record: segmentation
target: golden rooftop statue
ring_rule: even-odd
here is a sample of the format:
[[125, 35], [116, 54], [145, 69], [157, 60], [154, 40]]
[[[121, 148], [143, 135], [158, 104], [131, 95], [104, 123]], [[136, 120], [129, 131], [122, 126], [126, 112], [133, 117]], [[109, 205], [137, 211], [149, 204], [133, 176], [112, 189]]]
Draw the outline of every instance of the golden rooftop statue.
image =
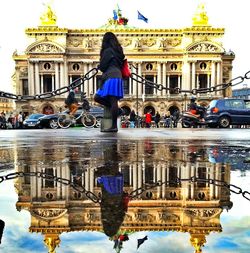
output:
[[41, 25], [46, 26], [51, 26], [56, 25], [56, 21], [57, 17], [56, 16], [52, 10], [51, 6], [48, 4], [47, 3], [47, 7], [44, 13], [43, 14], [40, 18], [41, 21]]
[[207, 14], [205, 10], [205, 5], [201, 3], [201, 4], [198, 5], [196, 12], [193, 17], [192, 19], [193, 21], [193, 26], [211, 26], [208, 23], [208, 18]]
[[48, 253], [53, 253], [57, 252], [55, 250], [58, 245], [59, 247], [60, 241], [58, 234], [45, 234], [44, 244], [45, 242], [45, 244], [48, 248]]

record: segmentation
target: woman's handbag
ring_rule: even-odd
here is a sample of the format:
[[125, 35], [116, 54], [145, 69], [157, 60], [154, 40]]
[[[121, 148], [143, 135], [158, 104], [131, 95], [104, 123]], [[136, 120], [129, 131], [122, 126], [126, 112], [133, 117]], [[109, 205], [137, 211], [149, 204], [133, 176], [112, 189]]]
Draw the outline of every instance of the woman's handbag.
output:
[[128, 78], [132, 75], [131, 74], [127, 60], [126, 58], [123, 62], [123, 65], [121, 71], [123, 79], [124, 78]]

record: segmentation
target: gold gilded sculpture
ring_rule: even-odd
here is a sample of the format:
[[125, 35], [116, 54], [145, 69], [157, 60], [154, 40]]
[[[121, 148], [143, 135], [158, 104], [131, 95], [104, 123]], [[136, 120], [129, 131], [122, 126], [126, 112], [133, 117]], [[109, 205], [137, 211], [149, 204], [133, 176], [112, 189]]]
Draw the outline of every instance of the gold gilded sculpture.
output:
[[193, 21], [193, 26], [209, 26], [208, 22], [208, 18], [207, 14], [205, 10], [205, 5], [203, 4], [199, 4], [197, 8], [196, 12], [193, 17], [192, 19]]
[[46, 7], [46, 9], [42, 16], [40, 17], [41, 23], [41, 25], [45, 26], [50, 25], [56, 25], [56, 22], [57, 18], [52, 9], [50, 5], [48, 3]]

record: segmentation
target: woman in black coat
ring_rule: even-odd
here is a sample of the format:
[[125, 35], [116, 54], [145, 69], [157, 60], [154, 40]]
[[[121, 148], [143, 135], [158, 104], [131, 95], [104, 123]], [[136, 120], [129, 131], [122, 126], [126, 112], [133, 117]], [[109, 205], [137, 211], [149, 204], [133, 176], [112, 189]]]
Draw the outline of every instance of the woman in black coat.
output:
[[118, 132], [117, 125], [117, 119], [119, 111], [118, 104], [119, 100], [124, 97], [123, 86], [123, 81], [121, 71], [123, 63], [125, 56], [122, 48], [116, 36], [111, 32], [105, 33], [103, 38], [102, 45], [100, 53], [100, 60], [99, 69], [103, 72], [102, 77], [102, 88], [98, 89], [95, 95], [94, 100], [100, 104], [105, 106], [110, 107], [111, 111], [112, 119], [112, 128], [107, 130], [110, 132]]

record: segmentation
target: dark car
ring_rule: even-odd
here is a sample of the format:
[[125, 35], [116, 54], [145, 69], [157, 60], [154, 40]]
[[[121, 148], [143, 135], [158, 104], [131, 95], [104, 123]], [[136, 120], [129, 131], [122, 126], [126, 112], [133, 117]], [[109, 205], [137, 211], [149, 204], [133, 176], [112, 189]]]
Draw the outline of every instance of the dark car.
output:
[[[58, 121], [58, 113], [56, 114], [52, 114], [46, 115], [39, 119], [39, 124], [41, 128], [54, 128], [52, 129], [58, 128], [57, 119]], [[103, 117], [104, 108], [96, 106], [91, 106], [89, 112], [90, 113], [95, 116], [97, 121], [95, 127], [100, 127], [101, 120]], [[82, 111], [81, 107], [79, 107], [75, 115], [76, 115], [76, 117], [80, 115]], [[76, 123], [78, 125], [82, 125], [81, 120], [82, 119], [78, 119]], [[69, 111], [70, 110], [66, 110], [62, 113], [68, 113]]]
[[222, 128], [226, 128], [230, 126], [231, 125], [250, 125], [250, 100], [246, 100], [233, 98], [224, 98], [226, 99], [222, 99], [212, 100], [210, 103], [206, 113], [205, 120], [208, 126], [212, 127], [216, 127], [218, 126]]
[[40, 128], [40, 126], [38, 120], [42, 117], [46, 115], [44, 114], [32, 114], [27, 117], [29, 118], [26, 118], [23, 122], [23, 127], [26, 128]]

